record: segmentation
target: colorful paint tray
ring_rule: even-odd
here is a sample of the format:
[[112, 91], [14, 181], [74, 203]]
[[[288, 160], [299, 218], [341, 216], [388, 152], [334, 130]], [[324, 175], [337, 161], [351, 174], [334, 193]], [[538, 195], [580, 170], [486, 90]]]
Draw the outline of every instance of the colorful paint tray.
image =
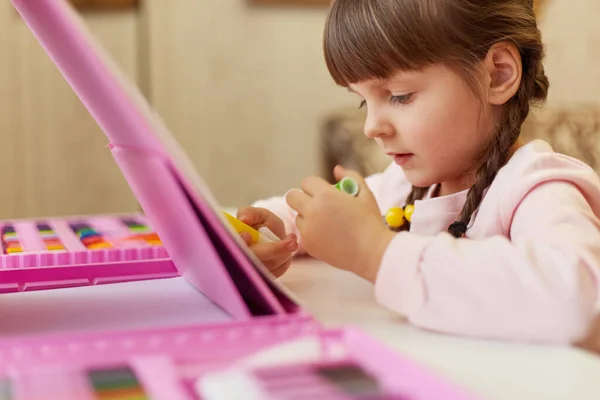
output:
[[57, 218], [45, 218], [9, 221], [0, 221], [0, 243], [2, 247], [0, 258], [0, 293], [38, 290], [62, 287], [81, 286], [138, 280], [174, 277], [179, 275], [159, 237], [143, 214], [128, 214], [126, 215], [105, 215]]

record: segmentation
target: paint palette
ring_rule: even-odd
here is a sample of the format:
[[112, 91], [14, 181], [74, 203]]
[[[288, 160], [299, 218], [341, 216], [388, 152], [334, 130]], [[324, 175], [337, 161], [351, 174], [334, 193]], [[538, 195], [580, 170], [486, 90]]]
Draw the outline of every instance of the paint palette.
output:
[[244, 372], [225, 373], [215, 379], [209, 374], [198, 387], [198, 392], [204, 400], [285, 400], [308, 399], [363, 400], [410, 400], [407, 397], [395, 394], [379, 382], [378, 377], [368, 371], [354, 360], [345, 360], [341, 362], [326, 363], [302, 363], [271, 367], [266, 367]]
[[0, 293], [63, 287], [80, 286], [126, 281], [171, 277], [179, 275], [160, 239], [144, 215], [140, 214], [107, 215], [4, 221], [0, 221], [2, 253], [0, 257]]
[[42, 240], [46, 250], [53, 251], [66, 250], [66, 249], [63, 243], [49, 223], [37, 223], [37, 229], [39, 234]]
[[[9, 341], [0, 345], [0, 392], [5, 394], [0, 400], [38, 400], [51, 393], [62, 400], [141, 400], [152, 399], [187, 400], [281, 400], [304, 399], [351, 400], [415, 400], [441, 398], [445, 400], [474, 400], [471, 396], [412, 361], [388, 350], [381, 344], [361, 332], [352, 329], [324, 330], [308, 318], [287, 318], [270, 317], [248, 322], [113, 333], [103, 335], [91, 334], [56, 337], [20, 339], [16, 346]], [[247, 362], [252, 359], [262, 360], [260, 366], [250, 367]], [[252, 377], [249, 381], [241, 376]]]
[[123, 367], [99, 369], [94, 369], [87, 372], [87, 376], [93, 390], [95, 398], [99, 400], [150, 400], [147, 394], [137, 378], [132, 368], [127, 366]]
[[149, 225], [144, 217], [140, 215], [128, 216], [94, 216], [75, 218], [39, 220], [28, 220], [0, 222], [2, 237], [3, 254], [25, 253], [51, 251], [64, 251], [91, 250], [111, 248], [123, 248], [157, 246], [162, 248], [162, 241]]
[[4, 225], [1, 230], [2, 234], [2, 247], [5, 254], [19, 253], [23, 251], [21, 242], [20, 241], [13, 225]]
[[13, 398], [12, 393], [12, 389], [10, 380], [5, 378], [0, 378], [0, 400], [10, 400]]

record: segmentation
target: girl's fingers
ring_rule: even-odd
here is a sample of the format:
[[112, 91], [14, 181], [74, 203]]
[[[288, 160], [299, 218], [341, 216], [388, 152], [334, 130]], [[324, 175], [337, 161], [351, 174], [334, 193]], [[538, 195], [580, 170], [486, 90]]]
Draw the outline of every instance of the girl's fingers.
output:
[[300, 215], [302, 215], [306, 206], [310, 202], [310, 198], [305, 192], [298, 190], [291, 190], [286, 196], [286, 201], [288, 205]]
[[278, 242], [261, 243], [252, 245], [251, 249], [255, 254], [263, 263], [269, 261], [277, 259], [283, 256], [287, 256], [298, 249], [298, 245], [296, 237], [292, 234], [285, 238], [285, 239]]
[[263, 263], [266, 268], [273, 273], [273, 272], [278, 270], [283, 266], [289, 262], [291, 265], [292, 256], [288, 254], [289, 255], [284, 255], [275, 259]]
[[292, 262], [291, 257], [288, 261], [281, 265], [275, 268], [270, 270], [271, 273], [277, 278], [278, 278], [284, 274], [290, 267]]
[[292, 258], [293, 254], [292, 253], [298, 249], [298, 243], [296, 235], [292, 234], [288, 235], [285, 239], [277, 242], [261, 243], [251, 245], [252, 238], [250, 234], [246, 233], [241, 233], [240, 235], [247, 244], [248, 244], [255, 255], [270, 272], [276, 277], [283, 275], [291, 265]]
[[246, 244], [246, 245], [250, 246], [252, 241], [252, 237], [249, 233], [245, 232], [241, 232], [243, 233], [240, 233], [241, 238], [243, 239]]
[[239, 209], [236, 216], [239, 220], [251, 226], [255, 226], [262, 225], [268, 220], [271, 214], [270, 211], [263, 208], [249, 207], [244, 207]]
[[308, 177], [303, 180], [301, 188], [308, 196], [313, 197], [317, 194], [324, 191], [332, 190], [332, 186], [327, 182], [323, 179], [318, 177]]
[[252, 227], [257, 230], [262, 227], [266, 227], [274, 233], [277, 238], [282, 238], [285, 234], [285, 227], [282, 220], [270, 211], [266, 209], [257, 207], [244, 207], [239, 210], [236, 217], [242, 222]]

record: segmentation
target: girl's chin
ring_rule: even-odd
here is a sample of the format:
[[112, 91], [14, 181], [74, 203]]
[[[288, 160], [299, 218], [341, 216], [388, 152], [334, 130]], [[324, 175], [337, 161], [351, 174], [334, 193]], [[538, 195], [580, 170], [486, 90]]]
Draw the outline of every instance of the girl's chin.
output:
[[435, 181], [432, 177], [420, 171], [413, 169], [406, 168], [402, 168], [404, 172], [406, 179], [410, 182], [412, 186], [426, 188], [438, 183], [440, 182]]

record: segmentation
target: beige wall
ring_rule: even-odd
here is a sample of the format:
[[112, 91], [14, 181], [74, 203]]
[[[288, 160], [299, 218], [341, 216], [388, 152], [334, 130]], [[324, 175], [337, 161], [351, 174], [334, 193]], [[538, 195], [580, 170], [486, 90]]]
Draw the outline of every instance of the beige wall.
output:
[[[8, 1], [1, 1], [0, 6], [0, 111], [0, 164], [2, 168], [2, 189], [0, 199], [0, 218], [6, 218], [66, 214], [113, 212], [135, 208], [137, 204], [105, 145], [107, 140], [23, 23]], [[99, 36], [127, 74], [135, 79], [137, 74], [137, 16], [130, 12], [108, 16], [92, 15], [87, 17], [91, 30]]]
[[[142, 85], [161, 115], [192, 158], [219, 200], [225, 205], [242, 205], [260, 197], [281, 193], [300, 182], [305, 175], [319, 172], [318, 129], [323, 117], [338, 107], [355, 106], [356, 99], [332, 84], [323, 63], [321, 39], [326, 10], [319, 8], [304, 9], [248, 6], [246, 0], [145, 0], [141, 16], [131, 12], [112, 14], [86, 14], [86, 20], [126, 73]], [[27, 216], [127, 211], [136, 208], [136, 203], [105, 146], [105, 138], [7, 2], [3, 1], [0, 6], [0, 165], [3, 169], [3, 194], [0, 198], [0, 218]], [[600, 43], [600, 28], [596, 21], [600, 4], [594, 0], [551, 0], [544, 14], [542, 26], [548, 46], [547, 70], [552, 83], [550, 103], [581, 101], [600, 101], [600, 70], [597, 66]]]
[[320, 121], [327, 113], [343, 104], [353, 104], [357, 101], [332, 83], [323, 61], [321, 41], [326, 9], [256, 8], [248, 6], [246, 0], [180, 0], [176, 1], [150, 0], [151, 86], [152, 99], [156, 107], [195, 161], [200, 171], [221, 202], [227, 205], [246, 204], [259, 197], [281, 193], [299, 182], [305, 175], [318, 172], [318, 133]]
[[[250, 7], [245, 0], [146, 0], [140, 16], [133, 13], [85, 14], [86, 20], [122, 68], [141, 85], [178, 139], [186, 149], [219, 200], [225, 205], [241, 205], [263, 196], [280, 193], [299, 182], [305, 175], [318, 172], [318, 129], [322, 117], [345, 102], [355, 103], [354, 99], [331, 83], [322, 60], [321, 35], [326, 10], [322, 8], [303, 9]], [[136, 203], [105, 147], [106, 140], [32, 36], [7, 3], [0, 2], [0, 109], [8, 116], [0, 121], [1, 143], [0, 162], [10, 173], [4, 179], [5, 186], [12, 188], [0, 200], [0, 218], [41, 215], [127, 211], [136, 208]]]
[[543, 38], [547, 46], [547, 54], [546, 69], [551, 83], [548, 104], [553, 105], [575, 102], [600, 102], [600, 24], [598, 20], [600, 13], [600, 2], [596, 0], [548, 0], [543, 15], [541, 26], [543, 33]]

